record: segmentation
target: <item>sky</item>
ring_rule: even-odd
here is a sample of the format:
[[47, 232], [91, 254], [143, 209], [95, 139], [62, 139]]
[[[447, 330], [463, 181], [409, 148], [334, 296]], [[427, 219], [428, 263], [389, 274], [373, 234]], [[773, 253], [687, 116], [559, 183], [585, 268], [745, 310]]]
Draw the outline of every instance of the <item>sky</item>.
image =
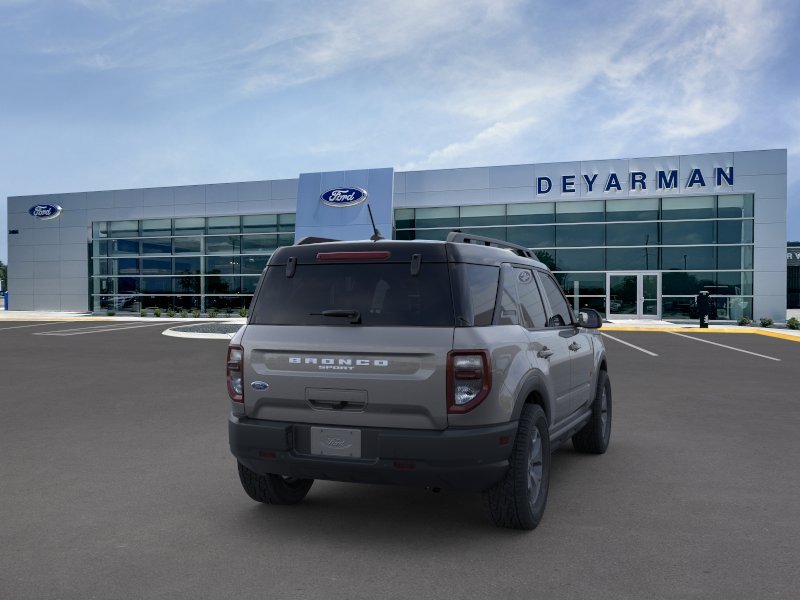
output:
[[289, 178], [306, 172], [392, 167], [397, 171], [784, 148], [788, 150], [788, 239], [800, 241], [800, 60], [800, 4], [794, 0], [327, 0], [0, 0], [0, 260], [7, 262], [7, 196]]

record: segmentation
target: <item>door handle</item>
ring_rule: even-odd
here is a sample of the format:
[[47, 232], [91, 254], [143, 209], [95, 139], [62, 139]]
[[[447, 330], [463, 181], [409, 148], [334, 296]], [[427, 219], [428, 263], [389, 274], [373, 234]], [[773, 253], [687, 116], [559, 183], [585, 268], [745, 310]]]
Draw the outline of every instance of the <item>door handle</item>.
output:
[[581, 347], [580, 345], [575, 342], [573, 342], [567, 347], [572, 351], [576, 351], [580, 349]]
[[545, 347], [541, 347], [543, 348], [537, 352], [537, 356], [540, 358], [548, 358], [553, 355], [553, 351], [549, 350], [545, 345]]

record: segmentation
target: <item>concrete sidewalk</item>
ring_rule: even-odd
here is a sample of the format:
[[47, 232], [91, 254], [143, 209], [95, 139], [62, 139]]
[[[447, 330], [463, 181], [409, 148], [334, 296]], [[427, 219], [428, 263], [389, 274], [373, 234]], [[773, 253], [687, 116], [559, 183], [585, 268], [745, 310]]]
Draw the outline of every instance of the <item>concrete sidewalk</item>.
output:
[[770, 327], [762, 327], [758, 321], [749, 326], [740, 326], [734, 323], [710, 323], [708, 328], [700, 328], [699, 322], [672, 322], [660, 320], [620, 320], [604, 321], [602, 331], [655, 331], [670, 332], [690, 331], [697, 333], [712, 333], [755, 334], [791, 340], [800, 342], [800, 330], [793, 330], [786, 327], [783, 323], [774, 325]]
[[245, 319], [238, 316], [234, 317], [219, 316], [215, 318], [207, 317], [182, 317], [178, 316], [168, 317], [165, 312], [159, 317], [150, 316], [142, 317], [134, 313], [127, 313], [123, 315], [108, 316], [102, 315], [93, 315], [92, 313], [51, 311], [10, 311], [0, 310], [0, 321], [78, 321], [123, 322], [138, 321], [136, 322], [159, 321], [170, 322], [177, 321], [190, 323], [203, 321], [236, 322], [244, 323]]

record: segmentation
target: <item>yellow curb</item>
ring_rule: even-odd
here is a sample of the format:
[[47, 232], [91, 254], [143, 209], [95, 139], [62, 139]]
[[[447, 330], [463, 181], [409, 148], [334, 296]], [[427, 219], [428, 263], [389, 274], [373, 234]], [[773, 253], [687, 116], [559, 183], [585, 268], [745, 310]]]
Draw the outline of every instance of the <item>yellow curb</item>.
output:
[[777, 331], [762, 330], [758, 330], [753, 333], [755, 333], [768, 337], [783, 339], [798, 342], [800, 342], [800, 335], [794, 334], [790, 334]]

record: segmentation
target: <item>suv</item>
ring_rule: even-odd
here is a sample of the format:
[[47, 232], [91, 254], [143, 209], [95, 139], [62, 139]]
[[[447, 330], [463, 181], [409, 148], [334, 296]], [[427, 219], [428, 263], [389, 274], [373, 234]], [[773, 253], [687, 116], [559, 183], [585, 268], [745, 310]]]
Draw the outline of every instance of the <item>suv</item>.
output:
[[543, 516], [550, 481], [551, 451], [570, 438], [577, 451], [602, 455], [610, 443], [611, 391], [603, 342], [595, 330], [603, 323], [597, 311], [582, 308], [576, 319], [554, 277], [529, 249], [486, 238], [451, 232], [446, 241], [325, 241], [280, 248], [273, 254], [260, 279], [247, 322], [231, 340], [227, 360], [227, 386], [230, 397], [229, 438], [244, 491], [257, 502], [292, 505], [303, 500], [315, 479], [399, 484], [441, 489], [482, 492], [490, 520], [501, 526], [533, 530]]

